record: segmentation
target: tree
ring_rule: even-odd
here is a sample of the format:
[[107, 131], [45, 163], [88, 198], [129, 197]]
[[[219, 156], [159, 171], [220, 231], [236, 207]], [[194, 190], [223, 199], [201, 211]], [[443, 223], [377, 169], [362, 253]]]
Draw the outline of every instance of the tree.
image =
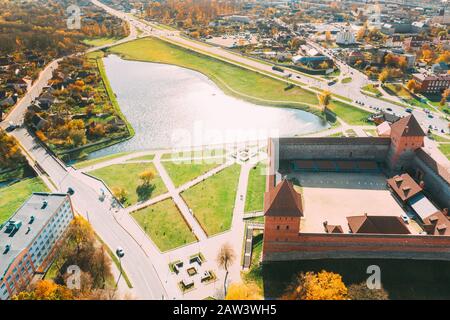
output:
[[325, 111], [325, 110], [329, 104], [331, 100], [331, 92], [327, 90], [324, 90], [320, 95], [319, 93], [318, 98], [320, 106], [324, 109], [322, 110]]
[[73, 300], [74, 296], [72, 291], [64, 286], [56, 284], [52, 281], [48, 280], [39, 280], [36, 284], [31, 290], [27, 291], [22, 291], [12, 298], [12, 300]]
[[234, 283], [229, 286], [228, 292], [225, 299], [228, 300], [261, 300], [262, 298], [260, 294], [259, 293], [259, 288], [253, 283], [248, 284], [240, 283]]
[[125, 203], [127, 200], [128, 194], [126, 190], [120, 187], [113, 187], [112, 190], [113, 195], [115, 196], [120, 203]]
[[411, 79], [411, 81], [410, 79], [406, 85], [407, 89], [412, 92], [414, 93], [418, 89], [418, 85], [416, 81], [413, 79]]
[[331, 42], [332, 38], [331, 32], [330, 31], [326, 31], [325, 34], [326, 43], [327, 42]]
[[300, 273], [292, 284], [287, 289], [285, 293], [282, 297], [282, 299], [289, 300], [343, 300], [348, 298], [347, 294], [348, 291], [339, 274], [322, 270], [318, 273], [310, 272], [304, 273]]
[[156, 174], [155, 174], [154, 170], [150, 169], [147, 169], [139, 174], [139, 177], [142, 181], [144, 185], [149, 185], [150, 183], [154, 178]]
[[450, 96], [450, 88], [447, 88], [449, 89], [444, 90], [442, 94], [442, 98], [440, 102], [440, 106], [443, 107], [447, 104], [448, 97]]
[[383, 84], [390, 78], [390, 73], [389, 69], [385, 68], [378, 76], [378, 80]]
[[227, 294], [227, 288], [226, 284], [229, 271], [228, 269], [233, 263], [236, 257], [234, 251], [231, 246], [227, 243], [223, 244], [219, 251], [217, 258], [218, 267], [224, 269], [226, 273], [224, 280], [224, 291], [225, 297]]
[[368, 288], [366, 283], [362, 282], [364, 283], [354, 284], [353, 284], [348, 287], [348, 295], [351, 300], [387, 300], [389, 299], [388, 294], [383, 288], [379, 289], [370, 289]]

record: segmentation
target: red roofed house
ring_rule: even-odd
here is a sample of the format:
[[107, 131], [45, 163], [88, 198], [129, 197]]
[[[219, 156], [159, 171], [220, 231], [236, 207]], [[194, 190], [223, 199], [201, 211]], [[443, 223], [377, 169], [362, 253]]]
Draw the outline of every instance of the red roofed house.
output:
[[412, 178], [409, 174], [406, 173], [401, 175], [397, 175], [392, 178], [388, 179], [387, 182], [392, 191], [404, 202], [406, 202], [413, 197], [423, 191], [422, 187], [419, 186]]
[[360, 216], [353, 216], [347, 217], [349, 228], [352, 233], [379, 234], [411, 234], [408, 228], [405, 224], [400, 217], [392, 216], [370, 216], [366, 214]]

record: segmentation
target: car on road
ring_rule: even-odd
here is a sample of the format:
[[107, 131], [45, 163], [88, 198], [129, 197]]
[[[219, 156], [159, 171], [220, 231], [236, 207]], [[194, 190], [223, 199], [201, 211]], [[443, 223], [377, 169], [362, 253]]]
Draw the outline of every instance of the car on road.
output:
[[19, 126], [13, 123], [14, 122], [10, 122], [9, 121], [8, 126], [6, 129], [7, 132], [11, 132], [15, 130], [15, 129], [19, 127]]
[[411, 108], [407, 108], [406, 107], [405, 112], [410, 113], [414, 112], [413, 111]]
[[429, 113], [428, 116], [428, 118], [434, 118], [434, 116], [433, 115]]
[[73, 188], [69, 187], [67, 191], [67, 195], [68, 194], [72, 196], [75, 192]]
[[123, 258], [125, 254], [125, 253], [123, 249], [124, 248], [118, 247], [116, 250], [116, 254], [119, 258]]
[[336, 80], [331, 80], [333, 81], [328, 82], [328, 86], [331, 86], [335, 84], [336, 82]]
[[390, 111], [392, 112], [393, 111], [392, 108], [389, 107], [385, 110]]
[[410, 218], [409, 218], [405, 213], [401, 215], [401, 219], [402, 219], [404, 223], [409, 223]]

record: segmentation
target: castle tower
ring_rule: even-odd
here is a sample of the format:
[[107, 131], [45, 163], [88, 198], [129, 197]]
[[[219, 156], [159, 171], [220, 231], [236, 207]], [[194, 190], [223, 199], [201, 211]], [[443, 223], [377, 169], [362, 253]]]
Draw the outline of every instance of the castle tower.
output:
[[280, 242], [295, 241], [298, 237], [300, 226], [300, 219], [303, 215], [301, 195], [295, 191], [292, 183], [286, 180], [284, 180], [264, 194], [264, 214], [265, 218], [264, 233], [264, 243], [263, 252], [267, 246], [267, 244], [271, 242]]
[[414, 151], [424, 146], [424, 138], [426, 135], [418, 122], [414, 116], [410, 114], [410, 116], [405, 117], [392, 124], [391, 129], [391, 142], [388, 159], [388, 163], [391, 169], [396, 170], [401, 170], [404, 165], [411, 161], [414, 155]]

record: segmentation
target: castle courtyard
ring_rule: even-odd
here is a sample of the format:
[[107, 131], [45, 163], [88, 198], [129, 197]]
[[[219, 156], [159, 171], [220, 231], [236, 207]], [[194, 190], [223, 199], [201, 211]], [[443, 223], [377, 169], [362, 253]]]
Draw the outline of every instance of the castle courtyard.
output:
[[[324, 233], [324, 221], [331, 225], [341, 225], [345, 233], [349, 232], [347, 216], [356, 216], [364, 214], [382, 216], [400, 216], [405, 213], [403, 209], [391, 194], [386, 185], [386, 177], [381, 173], [348, 173], [326, 172], [301, 172], [297, 173], [293, 172], [288, 175], [289, 179], [296, 178], [300, 184], [304, 208], [304, 216], [301, 221], [301, 232], [306, 233]], [[412, 220], [410, 220], [408, 226], [412, 234], [417, 234], [423, 230]]]

